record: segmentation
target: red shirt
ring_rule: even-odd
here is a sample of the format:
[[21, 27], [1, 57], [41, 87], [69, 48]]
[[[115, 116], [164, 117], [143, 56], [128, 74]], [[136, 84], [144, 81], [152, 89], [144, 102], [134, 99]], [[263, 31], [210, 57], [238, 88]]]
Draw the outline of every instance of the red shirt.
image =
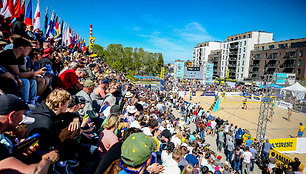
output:
[[66, 90], [70, 88], [74, 85], [78, 83], [79, 83], [79, 82], [74, 69], [69, 69], [60, 74], [59, 79], [60, 82], [58, 87], [61, 88], [65, 89]]

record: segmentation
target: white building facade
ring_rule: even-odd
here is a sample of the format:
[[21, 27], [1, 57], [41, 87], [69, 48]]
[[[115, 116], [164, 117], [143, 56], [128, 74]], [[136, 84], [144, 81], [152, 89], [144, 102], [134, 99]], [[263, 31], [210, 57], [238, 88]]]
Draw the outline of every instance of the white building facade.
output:
[[244, 33], [227, 37], [226, 41], [221, 44], [222, 53], [221, 60], [221, 78], [226, 78], [228, 72], [228, 78], [232, 79], [236, 79], [238, 81], [242, 81], [247, 78], [249, 74], [250, 58], [250, 54], [253, 49], [255, 44], [259, 44], [264, 43], [273, 42], [273, 33], [264, 32], [260, 31], [252, 31]]
[[214, 41], [208, 41], [210, 42], [205, 42], [197, 44], [197, 45], [193, 50], [193, 66], [196, 67], [203, 67], [203, 77], [206, 77], [206, 72], [208, 60], [208, 55], [210, 55], [211, 51], [221, 49], [221, 44], [223, 43]]

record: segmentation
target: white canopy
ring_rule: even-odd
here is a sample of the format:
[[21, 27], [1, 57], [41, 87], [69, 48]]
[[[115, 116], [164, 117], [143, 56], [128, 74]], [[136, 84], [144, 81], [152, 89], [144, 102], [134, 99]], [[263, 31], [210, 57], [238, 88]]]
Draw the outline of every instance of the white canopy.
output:
[[292, 85], [281, 89], [281, 93], [285, 93], [287, 91], [291, 91], [293, 97], [296, 97], [296, 99], [300, 100], [304, 99], [306, 91], [306, 88], [301, 85], [297, 82], [296, 83]]

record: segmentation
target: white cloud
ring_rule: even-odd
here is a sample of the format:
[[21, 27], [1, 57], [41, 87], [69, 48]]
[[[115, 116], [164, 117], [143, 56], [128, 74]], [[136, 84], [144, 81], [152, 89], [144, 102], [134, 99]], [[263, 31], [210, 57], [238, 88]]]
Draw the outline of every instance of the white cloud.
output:
[[165, 31], [161, 32], [155, 30], [150, 32], [150, 34], [138, 34], [138, 36], [145, 38], [145, 41], [152, 45], [151, 50], [158, 50], [163, 53], [165, 62], [173, 62], [177, 59], [183, 59], [188, 60], [192, 59], [192, 55], [193, 47], [195, 47], [197, 43], [213, 40], [214, 39], [206, 30], [202, 25], [196, 22], [192, 22], [185, 25], [183, 29], [173, 29], [166, 32]]

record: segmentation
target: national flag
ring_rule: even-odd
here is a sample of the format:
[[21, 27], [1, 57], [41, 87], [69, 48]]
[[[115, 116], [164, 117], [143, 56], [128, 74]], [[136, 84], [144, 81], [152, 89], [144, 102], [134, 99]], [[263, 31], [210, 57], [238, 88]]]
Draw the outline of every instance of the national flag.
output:
[[70, 27], [69, 27], [68, 31], [67, 34], [68, 32], [67, 37], [67, 46], [72, 48], [72, 43], [73, 45], [72, 38], [72, 33], [71, 35], [72, 32]]
[[14, 17], [19, 18], [20, 16], [20, 8], [21, 4], [20, 0], [16, 0], [14, 6], [14, 15], [11, 17], [14, 18]]
[[58, 15], [55, 22], [54, 28], [56, 32], [56, 36], [55, 34], [54, 39], [58, 40], [59, 38], [58, 39], [59, 35], [59, 26]]
[[39, 4], [39, 0], [38, 0], [36, 10], [35, 11], [33, 24], [34, 26], [34, 31], [36, 29], [40, 29], [41, 28], [41, 24], [40, 11]]
[[54, 38], [55, 34], [56, 36], [55, 23], [55, 18], [54, 20], [55, 16], [54, 11], [52, 13], [51, 19], [50, 19], [46, 34], [46, 37], [49, 38]]
[[4, 16], [4, 18], [8, 18], [13, 16], [14, 12], [14, 9], [13, 0], [4, 0], [2, 5], [3, 7], [1, 10], [0, 15]]
[[29, 0], [28, 4], [27, 5], [25, 17], [25, 23], [28, 27], [28, 25], [32, 25], [32, 0]]
[[47, 6], [45, 14], [44, 28], [45, 35], [46, 35], [48, 26], [48, 6]]
[[20, 16], [21, 14], [24, 18], [25, 14], [25, 0], [23, 0], [21, 5], [20, 12]]
[[87, 51], [86, 50], [86, 46], [84, 38], [83, 40], [83, 44], [82, 49], [83, 47], [83, 52]]

